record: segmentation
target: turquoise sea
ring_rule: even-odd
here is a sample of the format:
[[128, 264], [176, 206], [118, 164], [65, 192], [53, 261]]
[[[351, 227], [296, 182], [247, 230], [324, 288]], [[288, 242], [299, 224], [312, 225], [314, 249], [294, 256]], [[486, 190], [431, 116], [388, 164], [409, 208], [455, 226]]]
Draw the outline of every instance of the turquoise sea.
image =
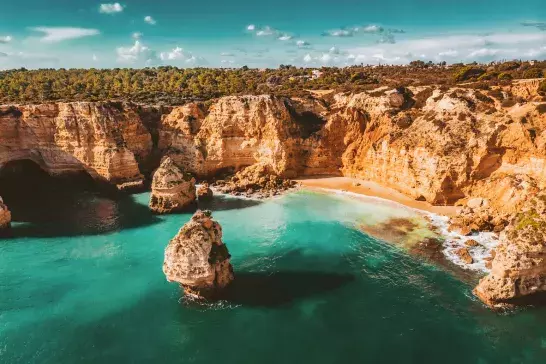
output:
[[34, 201], [34, 213], [27, 219], [33, 223], [14, 223], [13, 238], [0, 240], [0, 363], [401, 363], [546, 363], [546, 309], [537, 308], [502, 314], [491, 312], [472, 296], [471, 287], [435, 265], [408, 254], [397, 246], [367, 236], [357, 228], [359, 221], [378, 219], [382, 216], [408, 214], [406, 210], [372, 201], [365, 202], [347, 197], [301, 191], [269, 201], [261, 202], [217, 196], [208, 207], [222, 225], [236, 274], [237, 290], [231, 301], [204, 305], [182, 300], [180, 288], [166, 281], [162, 269], [164, 247], [191, 215], [152, 216], [147, 209], [148, 193], [113, 199], [88, 192], [63, 200]]

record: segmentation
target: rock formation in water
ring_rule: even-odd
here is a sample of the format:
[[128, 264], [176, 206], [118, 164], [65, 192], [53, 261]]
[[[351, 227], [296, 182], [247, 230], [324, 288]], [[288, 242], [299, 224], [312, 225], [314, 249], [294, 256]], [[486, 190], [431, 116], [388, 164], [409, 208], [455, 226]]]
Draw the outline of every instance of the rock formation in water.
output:
[[184, 289], [184, 294], [196, 297], [210, 299], [218, 298], [222, 292], [234, 279], [233, 271], [230, 261], [230, 255], [226, 246], [222, 240], [222, 229], [219, 223], [212, 219], [210, 211], [204, 211], [198, 210], [193, 216], [190, 221], [183, 226], [178, 233], [170, 242], [165, 251], [165, 257], [163, 267], [163, 271], [168, 281], [179, 283]]
[[202, 183], [197, 190], [197, 196], [199, 201], [206, 201], [211, 200], [213, 196], [213, 192], [208, 183]]
[[170, 157], [165, 157], [160, 166], [155, 172], [153, 176], [149, 206], [153, 212], [161, 214], [184, 210], [196, 202], [196, 193], [195, 178], [190, 174], [183, 171], [178, 167]]
[[11, 214], [8, 208], [4, 203], [2, 198], [0, 196], [0, 231], [9, 228], [11, 224]]
[[521, 211], [517, 212], [508, 226], [501, 234], [501, 242], [495, 250], [491, 273], [480, 281], [474, 292], [482, 301], [493, 307], [502, 307], [523, 302], [533, 302], [533, 298], [540, 296], [544, 297], [546, 293], [546, 193], [542, 192], [530, 200]]

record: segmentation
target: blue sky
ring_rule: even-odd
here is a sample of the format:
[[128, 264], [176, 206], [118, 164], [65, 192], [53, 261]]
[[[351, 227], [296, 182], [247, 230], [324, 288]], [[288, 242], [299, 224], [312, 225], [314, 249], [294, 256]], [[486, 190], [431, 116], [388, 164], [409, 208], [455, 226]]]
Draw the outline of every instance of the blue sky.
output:
[[416, 59], [453, 62], [485, 61], [520, 58], [527, 59], [546, 59], [546, 0], [456, 0], [278, 0], [269, 2], [254, 0], [130, 0], [117, 2], [86, 0], [0, 0], [0, 68], [138, 67], [168, 65], [183, 67], [207, 66], [214, 67], [276, 67], [280, 64], [308, 66], [392, 63], [403, 64]]

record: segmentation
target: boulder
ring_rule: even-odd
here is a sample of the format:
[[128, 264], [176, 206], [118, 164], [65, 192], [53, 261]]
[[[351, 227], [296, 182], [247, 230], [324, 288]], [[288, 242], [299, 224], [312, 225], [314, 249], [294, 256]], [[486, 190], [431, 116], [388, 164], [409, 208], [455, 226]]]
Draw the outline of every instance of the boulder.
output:
[[211, 212], [198, 210], [193, 216], [190, 221], [183, 226], [178, 233], [169, 243], [165, 251], [163, 271], [168, 281], [179, 283], [183, 288], [185, 294], [194, 297], [208, 299], [218, 298], [222, 292], [234, 279], [233, 271], [227, 246], [222, 242], [222, 229], [219, 223], [212, 219]]
[[11, 214], [7, 206], [3, 203], [3, 200], [0, 196], [0, 230], [6, 229], [10, 227], [11, 223]]
[[153, 176], [149, 206], [153, 212], [161, 214], [184, 210], [196, 202], [196, 194], [195, 179], [189, 174], [182, 171], [174, 162], [170, 157], [165, 157], [160, 166], [155, 172]]
[[201, 201], [206, 201], [212, 199], [213, 195], [213, 192], [207, 183], [203, 183], [197, 190], [197, 196], [200, 202]]
[[455, 251], [455, 252], [463, 262], [467, 264], [471, 264], [473, 263], [473, 259], [469, 252], [467, 248], [460, 248]]

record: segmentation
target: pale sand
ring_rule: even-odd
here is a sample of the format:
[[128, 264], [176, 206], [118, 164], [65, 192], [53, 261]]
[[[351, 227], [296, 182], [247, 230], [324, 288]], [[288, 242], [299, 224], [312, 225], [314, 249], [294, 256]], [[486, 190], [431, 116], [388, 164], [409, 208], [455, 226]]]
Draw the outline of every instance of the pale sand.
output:
[[[436, 206], [424, 201], [417, 201], [391, 188], [385, 187], [373, 182], [354, 179], [346, 177], [312, 177], [309, 178], [295, 180], [305, 187], [311, 189], [327, 189], [350, 192], [373, 197], [377, 197], [397, 202], [403, 205], [413, 208], [445, 216], [453, 216], [457, 214], [458, 208], [453, 206]], [[356, 187], [355, 182], [361, 183]]]

